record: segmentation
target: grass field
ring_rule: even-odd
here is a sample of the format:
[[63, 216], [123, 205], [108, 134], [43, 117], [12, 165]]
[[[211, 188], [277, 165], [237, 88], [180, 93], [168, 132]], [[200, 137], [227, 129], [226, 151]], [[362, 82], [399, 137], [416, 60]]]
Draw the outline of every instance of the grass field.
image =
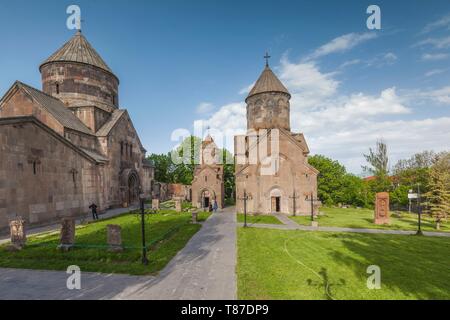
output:
[[[413, 299], [450, 299], [450, 275], [449, 271], [450, 261], [450, 238], [438, 237], [424, 237], [397, 235], [385, 235], [292, 231], [248, 228], [238, 228], [238, 299]], [[366, 271], [369, 265], [378, 265], [381, 269], [381, 290], [369, 290], [366, 285], [368, 275]]]
[[[325, 214], [316, 218], [320, 226], [331, 226], [340, 227], [363, 228], [386, 229], [409, 230], [417, 230], [417, 215], [404, 212], [400, 212], [400, 216], [393, 212], [391, 212], [390, 225], [374, 225], [374, 211], [367, 209], [360, 209], [350, 208], [346, 209], [340, 208], [332, 208], [322, 207], [320, 212]], [[422, 214], [422, 230], [427, 231], [437, 231], [433, 220], [428, 215]], [[311, 225], [311, 220], [310, 216], [298, 216], [290, 218], [302, 225]], [[441, 224], [441, 232], [450, 232], [450, 223], [449, 222]]]
[[[250, 224], [259, 224], [257, 223], [264, 224], [282, 224], [275, 216], [265, 215], [247, 215], [247, 223]], [[244, 223], [244, 214], [238, 214], [237, 217], [237, 221], [240, 223]]]
[[[76, 247], [69, 252], [62, 252], [57, 249], [59, 242], [59, 232], [47, 233], [30, 237], [27, 242], [27, 246], [21, 252], [9, 252], [5, 249], [5, 245], [0, 246], [0, 267], [55, 270], [66, 270], [69, 265], [77, 265], [84, 271], [131, 274], [136, 275], [153, 274], [163, 268], [202, 226], [190, 223], [191, 215], [162, 210], [157, 214], [146, 216], [146, 238], [149, 249], [148, 256], [150, 261], [148, 266], [141, 265], [141, 256], [142, 250], [140, 216], [135, 214], [127, 214], [117, 217], [76, 227]], [[106, 228], [107, 224], [116, 224], [122, 226], [122, 237], [125, 250], [121, 253], [111, 253], [107, 251], [106, 241]], [[203, 221], [210, 215], [207, 213], [199, 213], [199, 220]]]

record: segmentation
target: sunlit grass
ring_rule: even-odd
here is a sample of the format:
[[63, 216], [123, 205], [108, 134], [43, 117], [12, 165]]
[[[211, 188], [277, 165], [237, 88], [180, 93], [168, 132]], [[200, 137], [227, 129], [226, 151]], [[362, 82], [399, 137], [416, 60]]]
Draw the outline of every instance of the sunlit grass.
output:
[[[275, 230], [251, 228], [238, 228], [238, 263], [237, 267], [239, 299], [404, 299], [450, 299], [450, 291], [448, 285], [450, 278], [449, 268], [450, 262], [450, 238], [442, 237], [425, 237], [398, 235], [315, 232]], [[367, 269], [371, 264], [381, 267], [381, 290], [371, 290], [367, 289]]]
[[[202, 226], [198, 224], [191, 224], [191, 215], [162, 209], [158, 214], [146, 215], [145, 221], [146, 229], [146, 244], [148, 248], [149, 266], [144, 266], [141, 262], [142, 245], [141, 234], [141, 215], [131, 213], [77, 227], [76, 232], [76, 247], [68, 252], [62, 252], [57, 249], [59, 242], [59, 232], [52, 232], [29, 237], [26, 248], [19, 252], [7, 252], [6, 245], [0, 246], [0, 267], [35, 269], [64, 270], [70, 265], [78, 265], [82, 271], [87, 271], [111, 273], [142, 274], [152, 274], [162, 269]], [[122, 239], [125, 250], [120, 253], [108, 253], [106, 228], [108, 224], [116, 224], [122, 226]], [[210, 215], [207, 213], [199, 213], [199, 221], [203, 221]]]
[[[417, 230], [417, 214], [410, 214], [406, 212], [391, 212], [390, 221], [390, 225], [378, 225], [374, 224], [374, 210], [350, 208], [332, 208], [324, 207], [319, 210], [324, 214], [319, 216], [315, 219], [319, 222], [319, 226], [332, 226], [339, 227], [362, 228], [386, 229], [399, 230]], [[436, 225], [432, 218], [425, 214], [422, 214], [422, 230], [427, 231], [436, 231]], [[309, 216], [290, 217], [301, 225], [311, 225], [311, 217]], [[441, 223], [441, 232], [450, 232], [450, 222]]]

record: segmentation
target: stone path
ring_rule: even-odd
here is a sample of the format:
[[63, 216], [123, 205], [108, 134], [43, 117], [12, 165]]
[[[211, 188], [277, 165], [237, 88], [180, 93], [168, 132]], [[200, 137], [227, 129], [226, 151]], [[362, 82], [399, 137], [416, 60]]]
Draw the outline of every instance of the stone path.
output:
[[66, 288], [66, 281], [68, 276], [65, 272], [0, 269], [0, 299], [188, 299], [216, 299], [220, 300], [231, 299], [236, 299], [236, 221], [235, 208], [228, 208], [223, 212], [215, 213], [204, 223], [201, 229], [156, 277], [144, 276], [111, 275], [94, 273], [82, 273], [82, 290], [75, 290], [71, 291]]
[[[284, 225], [270, 224], [254, 224], [250, 227], [271, 229], [286, 230], [318, 231], [327, 232], [343, 232], [358, 233], [381, 234], [415, 235], [417, 231], [395, 230], [372, 229], [368, 228], [357, 228], [335, 227], [316, 227], [300, 225], [294, 221], [284, 214], [277, 213], [273, 215], [278, 218]], [[424, 231], [423, 234], [426, 236], [431, 236], [450, 237], [450, 233], [444, 232], [428, 232]], [[243, 227], [242, 222], [237, 225]]]

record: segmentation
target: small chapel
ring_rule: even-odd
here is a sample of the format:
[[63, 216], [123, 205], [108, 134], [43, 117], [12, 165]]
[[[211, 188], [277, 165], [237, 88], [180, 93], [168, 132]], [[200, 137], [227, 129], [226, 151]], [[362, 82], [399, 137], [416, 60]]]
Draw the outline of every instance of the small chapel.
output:
[[140, 194], [150, 197], [154, 175], [154, 167], [145, 159], [146, 153], [127, 110], [119, 108], [119, 79], [79, 30], [72, 38], [40, 65], [42, 89], [37, 89], [18, 81], [13, 84], [0, 101], [0, 229], [7, 227], [10, 219], [20, 216], [30, 225], [42, 224], [68, 217], [76, 217], [88, 213], [90, 204], [95, 203], [100, 211], [110, 208], [130, 205], [138, 202]]
[[224, 207], [224, 169], [221, 152], [210, 135], [208, 135], [201, 144], [200, 151], [199, 163], [194, 170], [194, 178], [192, 182], [192, 203], [194, 207], [201, 208], [208, 208], [216, 201], [219, 209]]
[[270, 68], [267, 60], [265, 68], [246, 99], [247, 119], [247, 134], [235, 136], [236, 187], [237, 211], [243, 213], [245, 204], [248, 214], [268, 214], [277, 213], [306, 215], [317, 210], [317, 203], [313, 201], [317, 198], [317, 177], [319, 172], [307, 162], [310, 151], [303, 134], [292, 132], [290, 125], [290, 104], [291, 94]]

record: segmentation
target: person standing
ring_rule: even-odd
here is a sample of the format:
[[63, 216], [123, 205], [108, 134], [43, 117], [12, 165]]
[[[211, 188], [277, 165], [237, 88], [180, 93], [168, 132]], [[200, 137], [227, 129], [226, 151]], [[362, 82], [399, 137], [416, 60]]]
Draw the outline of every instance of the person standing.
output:
[[217, 212], [218, 208], [218, 205], [216, 200], [214, 200], [213, 209], [214, 212]]
[[92, 211], [93, 220], [96, 221], [94, 220], [99, 220], [98, 214], [97, 212], [97, 208], [98, 208], [96, 204], [94, 203], [92, 203], [89, 207]]

